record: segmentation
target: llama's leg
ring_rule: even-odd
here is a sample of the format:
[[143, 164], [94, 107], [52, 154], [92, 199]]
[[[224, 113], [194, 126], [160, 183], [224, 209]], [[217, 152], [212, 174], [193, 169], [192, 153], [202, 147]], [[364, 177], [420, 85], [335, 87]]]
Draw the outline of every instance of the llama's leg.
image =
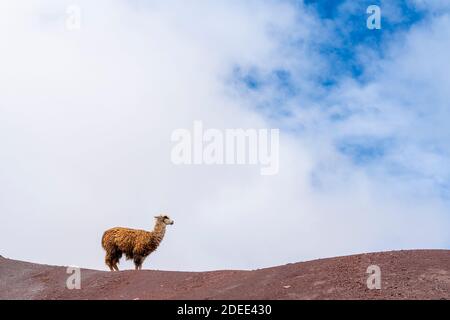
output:
[[139, 255], [135, 255], [133, 259], [134, 261], [135, 266], [135, 270], [140, 270], [142, 269], [143, 257]]
[[114, 269], [114, 265], [113, 258], [110, 254], [109, 251], [106, 255], [105, 260], [105, 264], [109, 267], [110, 271], [113, 271]]
[[114, 271], [119, 271], [118, 264], [119, 260], [118, 262], [118, 259], [114, 259], [112, 263], [113, 272]]
[[144, 261], [146, 257], [142, 257], [139, 265], [139, 270], [142, 270], [142, 266]]
[[120, 260], [122, 256], [122, 252], [121, 251], [116, 249], [114, 253], [113, 262], [113, 268], [115, 271], [119, 271], [118, 265]]
[[108, 248], [105, 259], [105, 262], [112, 272], [113, 271], [117, 271], [119, 270], [117, 264], [118, 264], [121, 257], [122, 257], [122, 253], [117, 247], [113, 246], [113, 247]]

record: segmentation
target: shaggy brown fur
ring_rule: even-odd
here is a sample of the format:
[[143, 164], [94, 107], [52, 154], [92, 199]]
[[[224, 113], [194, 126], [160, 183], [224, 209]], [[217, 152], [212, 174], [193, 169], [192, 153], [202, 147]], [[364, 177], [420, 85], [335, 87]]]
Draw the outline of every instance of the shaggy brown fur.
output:
[[166, 215], [155, 216], [156, 222], [153, 232], [119, 227], [112, 228], [104, 232], [102, 239], [102, 246], [106, 251], [105, 263], [107, 264], [111, 271], [119, 270], [117, 265], [123, 253], [128, 260], [133, 259], [136, 270], [141, 270], [145, 258], [151, 253], [157, 249], [163, 238], [165, 233], [166, 225], [172, 225], [174, 222]]

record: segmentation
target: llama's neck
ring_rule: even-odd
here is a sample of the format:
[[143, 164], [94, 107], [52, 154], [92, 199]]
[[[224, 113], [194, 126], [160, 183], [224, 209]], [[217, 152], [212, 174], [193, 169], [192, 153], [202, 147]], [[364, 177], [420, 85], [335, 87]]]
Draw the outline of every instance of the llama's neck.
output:
[[158, 221], [157, 221], [154, 228], [152, 232], [152, 239], [151, 241], [153, 246], [156, 248], [161, 242], [162, 241], [165, 234], [166, 228], [166, 224], [162, 222]]

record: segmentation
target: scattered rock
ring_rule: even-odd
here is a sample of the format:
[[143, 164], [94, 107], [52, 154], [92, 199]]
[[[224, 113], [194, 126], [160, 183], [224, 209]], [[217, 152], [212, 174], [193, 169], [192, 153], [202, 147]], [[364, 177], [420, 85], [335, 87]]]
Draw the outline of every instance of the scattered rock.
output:
[[[98, 299], [114, 300], [121, 299], [133, 300], [156, 299], [164, 300], [171, 299], [183, 300], [188, 299], [227, 299], [247, 300], [264, 298], [269, 300], [286, 299], [432, 299], [450, 300], [450, 250], [411, 250], [401, 252], [373, 253], [340, 257], [303, 262], [250, 271], [228, 270], [221, 270], [209, 272], [183, 272], [144, 270], [138, 271], [130, 270], [119, 272], [110, 272], [82, 269], [82, 290], [67, 290], [65, 285], [68, 276], [65, 267], [50, 266], [7, 259], [0, 259], [0, 300], [11, 299]], [[382, 290], [369, 290], [366, 284], [367, 276], [365, 269], [375, 261], [381, 267], [382, 275], [381, 281]]]

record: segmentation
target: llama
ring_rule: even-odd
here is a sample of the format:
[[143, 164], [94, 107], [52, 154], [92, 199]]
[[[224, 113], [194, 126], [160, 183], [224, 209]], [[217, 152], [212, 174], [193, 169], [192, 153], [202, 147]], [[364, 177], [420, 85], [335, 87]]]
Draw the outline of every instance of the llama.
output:
[[153, 231], [138, 230], [128, 228], [116, 227], [105, 231], [102, 238], [102, 246], [106, 252], [105, 262], [111, 271], [119, 271], [117, 264], [124, 253], [127, 260], [133, 259], [136, 270], [141, 270], [145, 258], [151, 253], [156, 250], [165, 235], [166, 225], [173, 225], [174, 221], [166, 215], [155, 216], [156, 222]]

